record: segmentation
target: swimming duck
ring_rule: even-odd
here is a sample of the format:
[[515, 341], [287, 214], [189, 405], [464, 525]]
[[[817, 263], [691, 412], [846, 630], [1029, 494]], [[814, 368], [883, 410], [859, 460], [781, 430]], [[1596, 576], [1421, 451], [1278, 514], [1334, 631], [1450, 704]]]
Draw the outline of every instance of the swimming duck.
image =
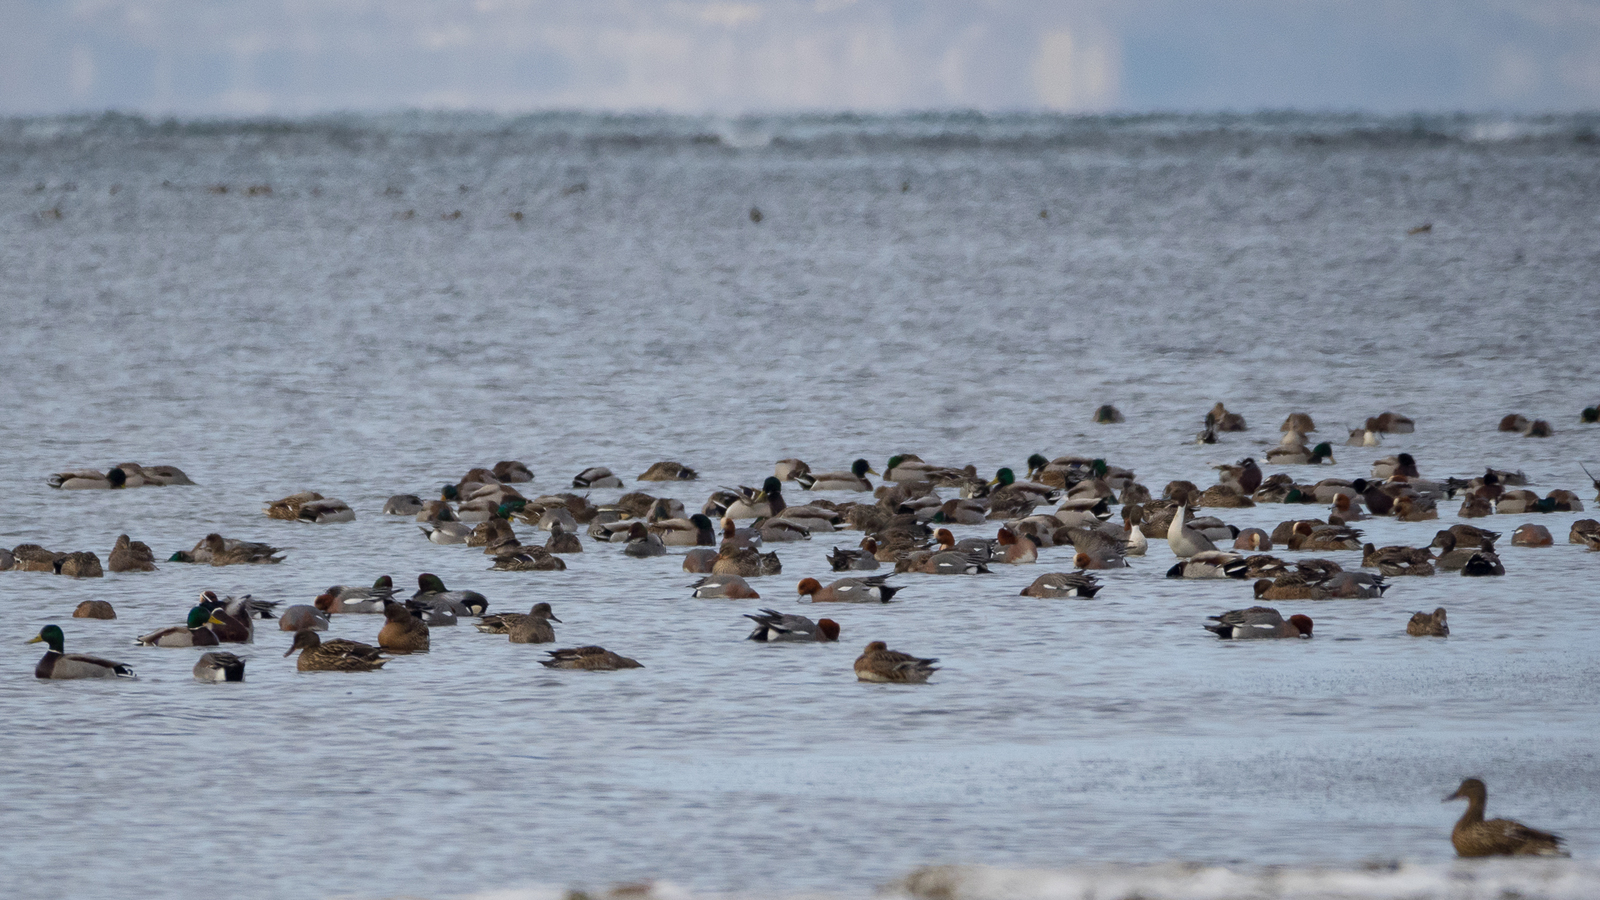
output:
[[1497, 430], [1501, 432], [1509, 432], [1514, 433], [1524, 431], [1530, 423], [1527, 418], [1519, 414], [1508, 414], [1500, 420]]
[[1378, 416], [1369, 418], [1366, 423], [1366, 428], [1382, 433], [1400, 434], [1413, 433], [1415, 429], [1413, 420], [1408, 417], [1388, 411], [1386, 411]]
[[157, 570], [152, 550], [144, 543], [132, 541], [126, 533], [118, 536], [115, 545], [108, 558], [108, 568], [113, 572], [145, 572]]
[[529, 467], [520, 461], [514, 460], [504, 460], [496, 463], [491, 469], [491, 474], [500, 481], [507, 484], [532, 482], [535, 476]]
[[913, 454], [897, 454], [889, 458], [882, 476], [884, 481], [905, 484], [920, 482], [927, 482], [935, 486], [953, 486], [965, 478], [967, 474], [963, 469], [928, 464]]
[[328, 615], [313, 605], [300, 604], [291, 606], [284, 610], [279, 618], [279, 631], [292, 632], [308, 629], [318, 631], [326, 631], [329, 624]]
[[297, 520], [302, 507], [308, 503], [323, 500], [323, 495], [313, 491], [302, 491], [277, 500], [264, 502], [264, 513], [270, 518], [291, 521]]
[[1110, 404], [1104, 404], [1095, 409], [1093, 419], [1096, 424], [1119, 424], [1125, 422], [1125, 417], [1116, 407]]
[[297, 671], [373, 671], [381, 668], [391, 659], [381, 656], [382, 649], [359, 642], [342, 639], [335, 639], [324, 642], [315, 631], [305, 630], [296, 633], [292, 645], [284, 654], [285, 658], [299, 651]]
[[192, 486], [196, 484], [178, 467], [170, 465], [142, 466], [135, 464], [121, 464], [120, 468], [126, 470], [131, 467], [137, 470], [139, 476], [147, 486]]
[[1576, 544], [1588, 544], [1591, 536], [1600, 535], [1600, 521], [1593, 519], [1583, 519], [1574, 522], [1569, 531], [1569, 543]]
[[861, 578], [846, 578], [837, 580], [825, 587], [815, 578], [802, 579], [798, 585], [798, 595], [809, 596], [811, 602], [824, 602], [889, 603], [894, 595], [904, 586], [889, 586], [885, 582], [889, 575]]
[[1580, 423], [1587, 424], [1591, 424], [1600, 423], [1600, 405], [1585, 407], [1580, 414]]
[[1461, 518], [1481, 518], [1495, 514], [1493, 503], [1486, 499], [1474, 496], [1467, 496], [1456, 514]]
[[871, 570], [879, 569], [880, 563], [875, 557], [877, 545], [875, 540], [869, 537], [863, 540], [862, 549], [856, 550], [834, 547], [828, 558], [832, 572]]
[[475, 591], [448, 591], [439, 576], [429, 573], [423, 573], [418, 576], [418, 590], [408, 599], [413, 603], [419, 603], [430, 607], [442, 604], [451, 609], [458, 615], [478, 616], [483, 614], [489, 604], [484, 595]]
[[605, 671], [643, 667], [641, 663], [598, 646], [586, 646], [577, 648], [562, 649], [545, 652], [552, 658], [540, 661], [542, 665], [551, 668]]
[[69, 471], [52, 475], [47, 482], [51, 487], [66, 490], [122, 489], [127, 486], [128, 476], [121, 468], [112, 468], [106, 474], [93, 469]]
[[913, 571], [929, 574], [948, 575], [967, 575], [988, 574], [990, 571], [984, 561], [970, 554], [958, 551], [942, 551], [929, 556], [918, 565]]
[[1374, 461], [1371, 468], [1371, 477], [1380, 481], [1395, 476], [1402, 476], [1408, 478], [1421, 478], [1420, 474], [1414, 457], [1407, 453], [1402, 453], [1395, 456], [1387, 457]]
[[387, 499], [382, 510], [384, 515], [413, 516], [422, 512], [424, 508], [424, 502], [416, 494], [396, 494]]
[[1413, 614], [1406, 627], [1406, 633], [1411, 636], [1426, 636], [1449, 637], [1449, 631], [1446, 611], [1442, 606], [1434, 610], [1431, 614], [1419, 611]]
[[86, 655], [64, 653], [64, 633], [58, 626], [50, 624], [43, 627], [37, 636], [25, 643], [46, 642], [49, 649], [35, 667], [35, 677], [39, 679], [60, 680], [111, 677], [136, 677], [133, 669], [124, 664]]
[[1216, 431], [1221, 432], [1240, 432], [1249, 430], [1242, 415], [1228, 412], [1222, 402], [1218, 402], [1207, 415], [1213, 420]]
[[777, 462], [774, 467], [774, 476], [785, 482], [794, 480], [798, 475], [809, 473], [810, 467], [803, 461], [796, 458], [786, 458]]
[[1263, 475], [1254, 458], [1245, 458], [1235, 465], [1218, 465], [1214, 467], [1219, 473], [1219, 483], [1232, 488], [1247, 496], [1254, 493], [1261, 486]]
[[393, 652], [427, 652], [430, 648], [429, 627], [401, 603], [390, 601], [385, 604], [384, 614], [386, 621], [379, 633], [378, 644], [380, 648]]
[[73, 618], [83, 618], [105, 620], [113, 620], [117, 618], [115, 611], [109, 602], [101, 600], [84, 600], [76, 607], [73, 614]]
[[1092, 599], [1102, 586], [1094, 576], [1079, 572], [1077, 573], [1047, 573], [1036, 578], [1033, 583], [1021, 591], [1019, 595], [1044, 599], [1069, 598]]
[[1553, 436], [1553, 428], [1546, 420], [1533, 420], [1526, 428], [1523, 433], [1523, 437], [1530, 437], [1547, 438]]
[[1287, 621], [1273, 608], [1257, 606], [1246, 609], [1230, 611], [1207, 619], [1213, 623], [1203, 626], [1223, 640], [1269, 639], [1278, 638], [1312, 638], [1313, 621], [1305, 615], [1291, 615]]
[[1064, 491], [1034, 482], [1018, 481], [1012, 469], [1003, 467], [996, 471], [995, 477], [987, 484], [993, 489], [988, 492], [989, 506], [1005, 505], [1015, 502], [1024, 502], [1036, 505], [1055, 502], [1062, 498]]
[[758, 623], [747, 639], [762, 642], [828, 642], [837, 641], [841, 627], [833, 620], [825, 618], [815, 622], [803, 616], [783, 614], [771, 609], [763, 609], [760, 615], [745, 613], [745, 617]]
[[1347, 441], [1345, 442], [1346, 446], [1376, 447], [1382, 444], [1381, 433], [1369, 428], [1350, 429]]
[[185, 625], [163, 628], [135, 639], [139, 646], [168, 647], [217, 646], [220, 642], [217, 634], [210, 629], [209, 624], [212, 617], [212, 611], [202, 606], [196, 606], [190, 610]]
[[939, 661], [935, 658], [918, 658], [908, 654], [889, 649], [884, 641], [873, 641], [865, 647], [862, 654], [853, 664], [858, 681], [878, 683], [926, 683], [931, 675], [940, 669], [933, 664]]
[[661, 461], [651, 465], [648, 470], [635, 479], [639, 481], [681, 481], [696, 480], [699, 474], [693, 469], [675, 461]]
[[378, 577], [371, 588], [336, 585], [329, 588], [314, 600], [314, 606], [321, 611], [331, 614], [357, 614], [382, 613], [384, 601], [393, 599], [393, 581], [389, 575]]
[[256, 601], [249, 594], [233, 597], [219, 598], [215, 591], [202, 591], [200, 606], [208, 610], [211, 615], [209, 622], [211, 629], [222, 643], [253, 643], [253, 622], [256, 617], [272, 618], [271, 609], [277, 605], [277, 601]]
[[[1185, 516], [1190, 510], [1181, 505], [1174, 514], [1168, 527], [1167, 538], [1169, 547], [1177, 558], [1185, 559], [1203, 552], [1213, 552], [1218, 549], [1211, 540], [1189, 525], [1185, 520]], [[1184, 499], [1179, 498], [1180, 505]]]
[[782, 512], [786, 505], [782, 495], [782, 483], [775, 477], [768, 477], [760, 490], [742, 486], [737, 490], [738, 498], [727, 506], [725, 517], [735, 519], [758, 518], [770, 518]]
[[701, 513], [696, 513], [687, 519], [677, 518], [665, 519], [653, 522], [648, 526], [648, 530], [659, 538], [665, 546], [716, 546], [718, 539], [712, 522], [709, 517]]
[[1179, 561], [1168, 570], [1167, 577], [1193, 579], [1232, 578], [1247, 578], [1248, 566], [1241, 554], [1218, 550], [1199, 552]]
[[1303, 434], [1317, 431], [1313, 418], [1308, 413], [1298, 412], [1289, 414], [1280, 427], [1280, 432], [1298, 432]]
[[1019, 537], [1008, 528], [1002, 527], [998, 533], [999, 552], [992, 558], [996, 561], [1008, 564], [1031, 564], [1037, 562], [1037, 545], [1031, 536]]
[[1294, 447], [1282, 446], [1272, 448], [1267, 451], [1266, 458], [1269, 463], [1280, 465], [1312, 465], [1333, 464], [1337, 461], [1333, 457], [1331, 444], [1323, 442], [1308, 450], [1303, 445]]
[[1435, 502], [1425, 497], [1402, 496], [1395, 500], [1394, 515], [1398, 521], [1407, 522], [1427, 521], [1439, 519]]
[[103, 570], [98, 556], [92, 552], [82, 551], [77, 551], [57, 557], [52, 564], [55, 573], [69, 577], [82, 578], [96, 578], [103, 577]]
[[738, 574], [715, 574], [698, 580], [692, 586], [694, 598], [709, 599], [760, 599], [760, 595]]
[[1485, 820], [1486, 788], [1485, 783], [1475, 777], [1464, 780], [1455, 792], [1444, 798], [1444, 802], [1466, 798], [1469, 806], [1452, 830], [1451, 841], [1459, 856], [1468, 858], [1494, 856], [1571, 856], [1562, 847], [1563, 839], [1554, 834], [1537, 830], [1508, 819]]
[[202, 655], [193, 668], [193, 676], [197, 681], [222, 683], [229, 682], [242, 682], [244, 678], [245, 661], [233, 653], [225, 652], [209, 652]]
[[555, 637], [551, 622], [561, 623], [560, 619], [555, 616], [549, 603], [541, 602], [533, 605], [528, 614], [506, 613], [484, 617], [476, 626], [481, 633], [508, 634], [510, 643], [547, 643], [555, 641]]
[[805, 541], [811, 538], [810, 531], [802, 525], [797, 524], [784, 518], [767, 518], [758, 520], [751, 527], [758, 532], [763, 543]]
[[865, 476], [869, 474], [878, 475], [866, 459], [856, 459], [848, 472], [835, 472], [816, 474], [807, 473], [797, 474], [794, 478], [804, 489], [821, 491], [832, 490], [864, 492], [873, 490], [873, 485]]
[[509, 544], [497, 549], [491, 568], [498, 571], [564, 571], [567, 567], [564, 561], [541, 547]]
[[9, 553], [11, 565], [7, 567], [16, 571], [41, 572], [53, 573], [56, 559], [66, 554], [47, 550], [36, 544], [20, 544]]
[[1274, 546], [1268, 533], [1259, 528], [1246, 528], [1240, 530], [1233, 543], [1233, 549], [1253, 553], [1263, 553], [1271, 551]]
[[635, 520], [631, 523], [628, 534], [628, 539], [623, 549], [624, 554], [636, 558], [647, 558], [665, 555], [667, 551], [661, 538], [649, 532], [644, 522]]
[[719, 553], [712, 567], [713, 573], [719, 575], [739, 575], [747, 578], [781, 574], [782, 568], [776, 552], [762, 553], [752, 548], [740, 547], [725, 547]]
[[1362, 546], [1363, 554], [1362, 566], [1368, 568], [1377, 568], [1381, 574], [1392, 577], [1407, 576], [1431, 576], [1435, 574], [1432, 555], [1428, 550], [1403, 546], [1389, 546], [1379, 549], [1369, 542]]
[[579, 537], [557, 522], [550, 530], [550, 535], [543, 548], [551, 554], [558, 554], [581, 553], [583, 548]]
[[1511, 540], [1512, 546], [1539, 547], [1553, 546], [1554, 540], [1549, 530], [1543, 526], [1535, 524], [1524, 524], [1519, 526], [1514, 530]]
[[[202, 541], [207, 556], [205, 560], [214, 566], [220, 566], [240, 564], [275, 564], [283, 561], [283, 557], [273, 555], [280, 552], [279, 548], [271, 547], [265, 544], [223, 538], [220, 534], [210, 533]], [[201, 561], [197, 558], [193, 561]]]
[[466, 544], [470, 539], [473, 533], [473, 528], [469, 525], [459, 521], [440, 521], [419, 526], [420, 530], [426, 535], [428, 540], [434, 543], [443, 545], [456, 544]]
[[573, 477], [571, 486], [576, 489], [620, 488], [624, 486], [622, 480], [605, 467], [589, 467]]
[[1503, 565], [1497, 555], [1492, 550], [1480, 549], [1471, 554], [1461, 568], [1462, 576], [1482, 577], [1503, 576], [1505, 573]]
[[325, 498], [311, 501], [301, 505], [296, 520], [316, 524], [330, 524], [354, 521], [355, 513], [348, 504], [341, 500]]

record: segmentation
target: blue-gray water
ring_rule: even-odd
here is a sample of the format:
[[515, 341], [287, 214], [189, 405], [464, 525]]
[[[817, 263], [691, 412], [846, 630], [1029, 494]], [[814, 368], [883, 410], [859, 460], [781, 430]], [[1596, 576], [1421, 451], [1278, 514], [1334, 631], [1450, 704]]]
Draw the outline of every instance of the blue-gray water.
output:
[[[214, 530], [288, 548], [279, 567], [183, 567], [89, 581], [0, 572], [0, 703], [11, 723], [0, 760], [0, 895], [36, 897], [210, 896], [234, 885], [250, 896], [443, 896], [513, 887], [665, 878], [698, 891], [862, 893], [927, 862], [1042, 868], [1181, 860], [1346, 867], [1377, 858], [1445, 865], [1456, 807], [1438, 803], [1465, 774], [1488, 780], [1491, 811], [1563, 833], [1579, 859], [1600, 851], [1595, 554], [1565, 541], [1574, 513], [1489, 519], [1502, 532], [1536, 519], [1558, 537], [1555, 548], [1503, 548], [1505, 579], [1398, 579], [1384, 600], [1277, 604], [1315, 617], [1316, 640], [1228, 646], [1199, 628], [1205, 615], [1251, 604], [1247, 584], [1168, 582], [1163, 541], [1087, 603], [1016, 596], [1040, 572], [1069, 569], [1068, 549], [977, 579], [900, 575], [903, 603], [827, 611], [845, 630], [839, 646], [765, 647], [741, 641], [758, 605], [811, 614], [793, 588], [859, 533], [778, 548], [785, 574], [757, 581], [762, 602], [693, 601], [677, 555], [642, 562], [590, 542], [564, 573], [492, 573], [478, 550], [430, 545], [411, 522], [377, 514], [390, 493], [432, 493], [473, 466], [520, 458], [537, 472], [533, 492], [557, 492], [586, 465], [609, 465], [629, 480], [659, 458], [694, 465], [699, 482], [638, 487], [698, 506], [716, 485], [755, 484], [788, 455], [829, 470], [903, 451], [988, 472], [1036, 453], [1102, 455], [1159, 492], [1168, 479], [1214, 480], [1208, 464], [1263, 454], [1288, 411], [1312, 412], [1326, 440], [1388, 408], [1415, 417], [1418, 430], [1296, 477], [1361, 476], [1378, 456], [1411, 451], [1430, 477], [1523, 468], [1538, 489], [1588, 489], [1600, 428], [1577, 425], [1578, 409], [1600, 401], [1599, 118], [1278, 116], [1161, 118], [804, 117], [703, 120], [557, 115], [520, 119], [422, 115], [258, 123], [151, 123], [120, 117], [0, 121], [0, 286], [6, 415], [0, 417], [0, 544], [107, 552], [122, 531], [166, 556]], [[615, 675], [545, 671], [539, 650], [461, 628], [434, 630], [434, 650], [370, 676], [297, 674], [280, 631], [259, 634], [243, 685], [198, 685], [189, 676], [196, 651], [132, 648], [132, 637], [178, 620], [205, 587], [302, 604], [329, 585], [429, 572], [488, 595], [496, 611], [553, 603], [561, 646], [598, 642], [647, 666]], [[69, 648], [134, 664], [136, 683], [41, 683], [30, 677], [40, 647], [21, 644], [48, 621], [64, 625]], [[182, 466], [200, 487], [69, 493], [45, 485], [50, 472], [131, 461]], [[931, 686], [858, 685], [850, 661], [872, 639], [943, 661]], [[349, 501], [357, 522], [316, 528], [265, 519], [260, 503], [304, 488]], [[1221, 399], [1253, 425], [1215, 447], [1190, 444], [1205, 409]], [[1446, 501], [1440, 523], [1362, 522], [1375, 543], [1425, 544], [1458, 506]], [[1411, 611], [1449, 607], [1449, 640], [1406, 638]], [[1271, 526], [1304, 510], [1269, 505], [1219, 514], [1237, 526]], [[1494, 432], [1510, 411], [1553, 422], [1548, 441]], [[339, 617], [332, 634], [373, 641], [379, 617]], [[69, 619], [86, 598], [111, 600], [117, 622]], [[1116, 402], [1128, 424], [1092, 426], [1100, 402]]]

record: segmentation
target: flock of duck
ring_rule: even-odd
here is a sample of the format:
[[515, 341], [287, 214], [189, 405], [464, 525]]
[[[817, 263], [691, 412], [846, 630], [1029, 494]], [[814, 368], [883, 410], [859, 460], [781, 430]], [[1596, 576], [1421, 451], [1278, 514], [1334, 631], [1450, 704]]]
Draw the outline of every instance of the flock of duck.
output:
[[[576, 491], [625, 487], [622, 479], [603, 466], [586, 469], [571, 480], [573, 491], [529, 496], [533, 472], [519, 461], [472, 469], [433, 499], [402, 493], [385, 502], [384, 515], [412, 517], [431, 542], [480, 547], [496, 570], [565, 570], [564, 558], [586, 552], [579, 532], [630, 557], [663, 557], [671, 546], [685, 548], [683, 570], [703, 576], [692, 584], [693, 597], [761, 600], [750, 580], [782, 574], [775, 545], [850, 529], [864, 533], [856, 546], [835, 546], [828, 559], [837, 579], [801, 578], [795, 598], [818, 603], [890, 603], [903, 586], [886, 583], [893, 573], [974, 576], [995, 566], [1032, 564], [1052, 548], [1070, 549], [1071, 570], [1043, 573], [1019, 593], [1042, 599], [1093, 598], [1102, 587], [1094, 571], [1121, 568], [1163, 539], [1173, 556], [1169, 578], [1249, 580], [1256, 602], [1381, 598], [1393, 579], [1454, 571], [1469, 577], [1504, 575], [1495, 547], [1501, 533], [1463, 522], [1436, 532], [1426, 546], [1373, 546], [1353, 524], [1373, 515], [1412, 523], [1437, 519], [1440, 502], [1460, 500], [1459, 517], [1583, 510], [1583, 499], [1564, 489], [1537, 496], [1520, 473], [1493, 469], [1467, 479], [1425, 477], [1410, 453], [1376, 460], [1369, 478], [1303, 480], [1286, 473], [1267, 475], [1252, 457], [1219, 467], [1216, 485], [1170, 481], [1157, 496], [1127, 469], [1087, 456], [1029, 457], [1024, 478], [1008, 467], [982, 478], [975, 467], [933, 465], [910, 453], [890, 457], [881, 475], [863, 458], [844, 471], [818, 472], [799, 459], [779, 460], [760, 488], [717, 489], [692, 515], [680, 501], [635, 490], [603, 505]], [[410, 597], [398, 597], [390, 575], [367, 587], [336, 585], [300, 606], [204, 591], [182, 622], [137, 637], [142, 646], [219, 648], [202, 654], [192, 673], [201, 681], [236, 682], [245, 678], [245, 660], [220, 648], [253, 641], [256, 621], [276, 618], [301, 671], [374, 671], [399, 655], [429, 651], [429, 630], [474, 617], [477, 630], [517, 643], [552, 644], [559, 619], [546, 601], [523, 613], [491, 613], [482, 593], [447, 589], [438, 576], [424, 572]], [[1559, 837], [1505, 820], [1484, 820], [1484, 783], [1468, 778], [1450, 798], [1470, 803], [1451, 837], [1460, 856], [1563, 854]], [[1202, 626], [1222, 640], [1310, 639], [1315, 624], [1309, 615], [1256, 604], [1212, 615]], [[104, 472], [84, 470], [53, 474], [48, 483], [62, 490], [110, 490], [194, 484], [176, 467], [123, 463]], [[65, 653], [65, 631], [50, 623], [31, 640], [49, 645], [34, 674], [52, 680], [133, 677], [131, 666], [95, 656]], [[937, 659], [902, 652], [874, 639], [853, 663], [858, 681], [920, 685], [938, 671]], [[760, 608], [748, 639], [764, 642], [835, 642], [841, 637], [838, 621]], [[279, 548], [211, 534], [164, 561], [215, 566], [280, 563]], [[26, 544], [0, 554], [0, 570], [40, 571], [81, 578], [104, 574], [96, 553], [54, 551]], [[1301, 467], [1332, 463], [1332, 444], [1308, 442], [1316, 423], [1304, 412], [1283, 421], [1281, 443], [1264, 454], [1268, 464]], [[356, 512], [344, 502], [308, 490], [266, 504], [264, 513], [274, 519], [327, 524], [353, 521]], [[1273, 530], [1233, 527], [1201, 510], [1251, 507], [1261, 503], [1327, 506], [1325, 515], [1292, 515]], [[643, 667], [640, 662], [597, 645], [547, 650], [542, 665], [559, 669], [614, 670]], [[158, 559], [148, 546], [121, 534], [107, 561], [112, 572], [154, 571]], [[376, 645], [321, 636], [339, 616], [382, 614]], [[1351, 432], [1346, 446], [1374, 446], [1382, 435], [1414, 430], [1410, 418], [1386, 412]], [[1405, 633], [1420, 637], [1448, 637], [1446, 609], [1413, 613]], [[1220, 403], [1206, 415], [1200, 443], [1248, 426]], [[1350, 571], [1331, 559], [1274, 557], [1277, 546], [1292, 551], [1361, 551], [1361, 569]], [[641, 482], [694, 481], [698, 473], [679, 462], [663, 460], [638, 477]], [[870, 501], [788, 503], [784, 488], [872, 495]], [[1600, 551], [1600, 522], [1586, 518], [1573, 524], [1568, 541]], [[1514, 545], [1547, 546], [1555, 540], [1545, 527], [1530, 522], [1515, 528]], [[1549, 424], [1509, 415], [1500, 427], [1537, 438], [1551, 434]], [[956, 540], [949, 526], [1000, 523], [995, 537]], [[95, 599], [78, 605], [75, 618], [116, 618], [109, 603]], [[530, 525], [547, 536], [541, 543], [523, 543], [513, 525]], [[1093, 419], [1110, 425], [1125, 420], [1114, 407], [1102, 406]], [[1584, 424], [1600, 421], [1593, 406], [1579, 416]]]

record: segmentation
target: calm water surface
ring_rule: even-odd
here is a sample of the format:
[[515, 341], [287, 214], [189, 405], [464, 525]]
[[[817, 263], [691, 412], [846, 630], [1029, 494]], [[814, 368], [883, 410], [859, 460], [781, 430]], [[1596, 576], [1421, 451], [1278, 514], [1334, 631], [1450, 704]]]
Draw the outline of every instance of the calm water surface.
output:
[[[1559, 486], [1594, 496], [1578, 462], [1600, 462], [1600, 429], [1577, 425], [1577, 410], [1600, 401], [1600, 157], [1593, 120], [1278, 116], [1110, 119], [936, 117], [697, 120], [566, 115], [518, 119], [428, 116], [168, 125], [114, 117], [0, 121], [0, 292], [6, 416], [0, 417], [1, 542], [107, 553], [123, 531], [165, 556], [213, 531], [287, 548], [279, 567], [190, 567], [84, 581], [0, 572], [0, 706], [11, 721], [0, 756], [0, 894], [22, 897], [212, 897], [222, 885], [256, 896], [447, 896], [504, 888], [666, 878], [695, 891], [864, 893], [926, 862], [1041, 868], [1180, 860], [1345, 867], [1376, 859], [1445, 866], [1456, 807], [1437, 802], [1466, 774], [1487, 779], [1495, 812], [1563, 833], [1579, 859], [1600, 853], [1600, 627], [1591, 615], [1600, 556], [1564, 540], [1578, 513], [1489, 519], [1503, 533], [1534, 518], [1558, 537], [1553, 549], [1504, 548], [1506, 579], [1399, 579], [1383, 600], [1286, 604], [1317, 619], [1315, 641], [1222, 644], [1198, 627], [1206, 615], [1251, 604], [1247, 584], [1166, 581], [1171, 554], [1160, 540], [1091, 602], [1041, 602], [1016, 595], [1041, 572], [1069, 569], [1069, 550], [978, 579], [899, 575], [904, 603], [828, 611], [845, 632], [839, 646], [765, 647], [741, 641], [758, 605], [809, 614], [792, 587], [859, 534], [778, 547], [785, 574], [756, 582], [762, 602], [693, 601], [677, 554], [642, 561], [590, 542], [564, 573], [492, 573], [478, 550], [430, 545], [411, 521], [378, 515], [390, 493], [432, 493], [473, 466], [520, 458], [551, 493], [588, 465], [609, 465], [629, 480], [659, 458], [696, 466], [699, 482], [641, 487], [698, 506], [717, 485], [755, 484], [788, 455], [829, 470], [903, 451], [988, 472], [1036, 453], [1103, 455], [1158, 491], [1169, 479], [1215, 480], [1209, 465], [1264, 453], [1286, 412], [1312, 412], [1328, 439], [1388, 408], [1415, 417], [1418, 430], [1375, 448], [1343, 448], [1317, 476], [1358, 477], [1377, 457], [1405, 450], [1433, 477], [1522, 468], [1541, 494]], [[494, 611], [552, 602], [562, 645], [596, 642], [642, 660], [646, 669], [605, 675], [543, 670], [540, 651], [462, 628], [434, 630], [434, 650], [365, 676], [297, 674], [280, 631], [257, 636], [244, 685], [199, 685], [189, 675], [197, 651], [131, 647], [134, 636], [178, 620], [202, 588], [303, 604], [329, 585], [426, 572], [487, 595]], [[65, 625], [69, 648], [134, 664], [135, 683], [37, 683], [28, 638], [49, 621]], [[50, 472], [130, 461], [179, 464], [200, 487], [69, 493], [45, 485]], [[850, 662], [872, 640], [943, 660], [931, 686], [858, 685]], [[316, 528], [265, 519], [260, 503], [305, 488], [350, 502], [356, 522]], [[1190, 444], [1204, 410], [1221, 399], [1253, 425], [1213, 447]], [[1446, 501], [1440, 523], [1362, 522], [1374, 542], [1425, 545], [1459, 505]], [[1407, 639], [1411, 611], [1449, 607], [1449, 640]], [[1549, 441], [1494, 432], [1510, 411], [1552, 421]], [[1267, 506], [1221, 513], [1231, 524], [1271, 527], [1295, 511]], [[347, 616], [332, 634], [374, 641], [380, 618]], [[91, 597], [115, 604], [116, 622], [69, 619]], [[1101, 402], [1117, 403], [1127, 425], [1089, 424]]]

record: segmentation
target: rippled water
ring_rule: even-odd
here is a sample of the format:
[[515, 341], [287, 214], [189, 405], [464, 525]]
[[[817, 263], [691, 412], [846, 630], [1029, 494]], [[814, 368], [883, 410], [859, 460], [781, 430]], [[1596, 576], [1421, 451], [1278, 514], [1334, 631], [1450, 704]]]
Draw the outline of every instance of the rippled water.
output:
[[[123, 531], [165, 556], [213, 531], [288, 548], [280, 567], [190, 567], [87, 581], [0, 572], [5, 820], [0, 895], [209, 897], [226, 884], [256, 896], [427, 895], [663, 877], [697, 891], [862, 893], [928, 862], [1043, 867], [1184, 860], [1344, 867], [1379, 858], [1442, 865], [1458, 808], [1437, 801], [1468, 773], [1489, 781], [1490, 810], [1563, 833], [1580, 859], [1600, 847], [1595, 554], [1563, 541], [1578, 513], [1490, 519], [1501, 532], [1536, 518], [1562, 542], [1549, 549], [1504, 548], [1506, 579], [1399, 579], [1384, 600], [1293, 604], [1317, 619], [1316, 641], [1224, 645], [1198, 627], [1205, 615], [1250, 604], [1247, 585], [1168, 582], [1162, 542], [1090, 602], [1044, 602], [1016, 596], [1040, 572], [1068, 569], [1068, 550], [978, 579], [902, 575], [904, 603], [827, 611], [845, 630], [839, 646], [765, 647], [741, 641], [757, 605], [799, 612], [793, 582], [826, 573], [827, 540], [779, 547], [785, 574], [757, 582], [761, 603], [690, 600], [678, 555], [639, 561], [590, 542], [564, 573], [492, 573], [478, 551], [426, 543], [412, 522], [377, 514], [392, 492], [431, 493], [473, 466], [521, 458], [551, 493], [589, 464], [632, 476], [660, 458], [696, 466], [700, 482], [642, 487], [697, 507], [716, 485], [757, 484], [783, 456], [831, 469], [909, 449], [940, 463], [1020, 466], [1030, 452], [1102, 454], [1158, 491], [1169, 479], [1213, 480], [1208, 465], [1264, 452], [1286, 412], [1311, 411], [1327, 438], [1387, 408], [1415, 417], [1419, 428], [1378, 448], [1339, 448], [1325, 475], [1360, 476], [1377, 456], [1408, 450], [1433, 477], [1524, 468], [1538, 491], [1586, 488], [1600, 430], [1576, 424], [1598, 389], [1600, 165], [1593, 118], [755, 118], [729, 121], [563, 115], [520, 119], [420, 116], [265, 123], [150, 123], [117, 117], [0, 121], [0, 287], [7, 415], [0, 418], [1, 543], [107, 552]], [[434, 650], [368, 676], [296, 674], [282, 632], [260, 634], [243, 685], [197, 685], [193, 651], [132, 648], [133, 636], [178, 620], [202, 588], [303, 603], [329, 585], [430, 571], [503, 611], [551, 601], [561, 644], [600, 643], [646, 664], [615, 675], [546, 671], [533, 648], [459, 628], [434, 630]], [[69, 650], [117, 657], [139, 669], [136, 683], [37, 683], [28, 638], [50, 621], [65, 624]], [[129, 461], [181, 465], [200, 487], [70, 493], [45, 486], [51, 471]], [[942, 660], [943, 670], [922, 689], [856, 684], [849, 664], [871, 639]], [[259, 502], [304, 488], [349, 501], [358, 521], [316, 528], [265, 519]], [[1222, 399], [1254, 426], [1214, 447], [1189, 444], [1205, 409]], [[1455, 518], [1447, 502], [1441, 523], [1363, 522], [1372, 541], [1420, 545]], [[1448, 641], [1406, 638], [1411, 611], [1449, 607]], [[1557, 435], [1543, 442], [1493, 431], [1506, 412], [1550, 419]], [[1271, 527], [1292, 509], [1222, 511], [1231, 524]], [[339, 617], [333, 634], [373, 641], [378, 617]], [[86, 598], [111, 600], [117, 622], [68, 619]], [[1090, 425], [1099, 403], [1118, 403], [1127, 425]]]

